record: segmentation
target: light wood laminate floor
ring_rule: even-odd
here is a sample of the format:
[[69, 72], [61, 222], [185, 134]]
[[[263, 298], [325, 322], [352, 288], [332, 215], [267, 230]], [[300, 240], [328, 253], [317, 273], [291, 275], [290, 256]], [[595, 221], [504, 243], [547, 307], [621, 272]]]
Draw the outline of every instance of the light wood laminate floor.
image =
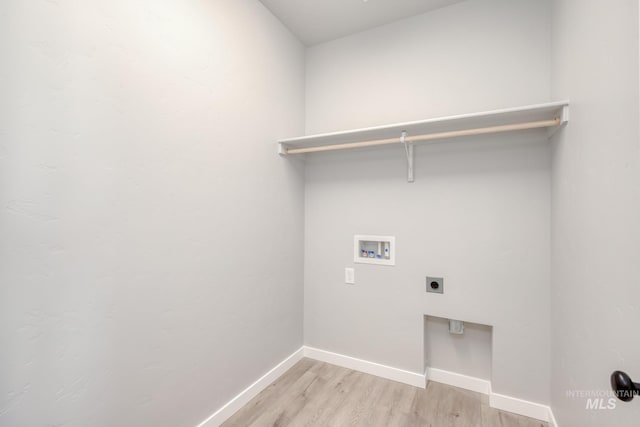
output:
[[437, 427], [548, 427], [547, 423], [489, 408], [487, 396], [438, 383], [430, 382], [425, 390], [371, 375], [304, 358], [225, 422], [223, 427], [249, 427], [322, 426], [403, 427], [414, 426]]

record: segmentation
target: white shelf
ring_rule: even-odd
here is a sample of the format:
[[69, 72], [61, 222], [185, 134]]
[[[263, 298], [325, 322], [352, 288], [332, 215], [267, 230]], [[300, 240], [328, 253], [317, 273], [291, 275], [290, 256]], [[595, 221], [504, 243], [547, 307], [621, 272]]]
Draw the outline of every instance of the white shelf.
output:
[[[366, 128], [283, 139], [278, 141], [279, 151], [281, 155], [301, 154], [289, 151], [319, 147], [318, 151], [335, 150], [349, 148], [357, 148], [361, 142], [361, 146], [400, 143], [400, 137], [403, 131], [407, 133], [406, 139], [408, 143], [421, 142], [420, 137], [424, 140], [435, 140], [449, 137], [512, 131], [534, 128], [542, 128], [547, 127], [554, 131], [568, 121], [568, 111], [569, 101], [561, 101], [534, 105], [431, 119]], [[392, 142], [380, 142], [392, 139]], [[356, 146], [350, 145], [357, 142]]]

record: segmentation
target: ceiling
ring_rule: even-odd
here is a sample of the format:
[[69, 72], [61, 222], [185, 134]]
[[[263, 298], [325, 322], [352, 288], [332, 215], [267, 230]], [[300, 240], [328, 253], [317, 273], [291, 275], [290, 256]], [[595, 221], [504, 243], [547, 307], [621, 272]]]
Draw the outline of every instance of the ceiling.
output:
[[307, 46], [327, 41], [358, 32], [404, 18], [420, 14], [462, 1], [463, 0], [259, 0], [276, 16]]

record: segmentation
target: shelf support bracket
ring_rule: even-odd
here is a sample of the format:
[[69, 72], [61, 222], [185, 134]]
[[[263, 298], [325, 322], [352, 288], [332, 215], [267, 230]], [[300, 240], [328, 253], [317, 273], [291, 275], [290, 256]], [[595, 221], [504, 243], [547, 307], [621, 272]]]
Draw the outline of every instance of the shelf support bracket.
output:
[[412, 143], [406, 139], [407, 135], [407, 131], [402, 131], [401, 136], [401, 142], [404, 146], [406, 155], [407, 163], [407, 179], [408, 183], [414, 183], [414, 147]]
[[557, 118], [560, 122], [559, 125], [548, 129], [547, 135], [549, 139], [553, 137], [556, 132], [567, 124], [569, 120], [569, 106], [567, 105], [563, 105], [559, 114]]

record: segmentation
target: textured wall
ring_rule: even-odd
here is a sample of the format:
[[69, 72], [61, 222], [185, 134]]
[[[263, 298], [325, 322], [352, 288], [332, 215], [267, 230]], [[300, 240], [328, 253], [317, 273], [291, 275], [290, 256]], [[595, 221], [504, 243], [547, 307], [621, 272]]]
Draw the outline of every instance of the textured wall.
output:
[[258, 1], [17, 1], [1, 1], [0, 7], [0, 253], [0, 426], [190, 426], [197, 424], [302, 344], [303, 184], [300, 166], [276, 156], [275, 138], [303, 132], [303, 48]]
[[638, 1], [587, 2], [576, 0], [553, 1], [553, 96], [571, 98], [571, 123], [553, 142], [552, 202], [552, 406], [561, 427], [591, 427], [637, 425], [640, 419], [640, 403], [618, 403], [615, 410], [586, 410], [587, 397], [570, 394], [583, 392], [590, 397], [600, 397], [610, 390], [609, 375], [618, 368], [627, 371], [637, 382], [640, 378], [640, 344], [637, 331], [640, 320], [640, 148], [638, 96]]
[[[405, 154], [398, 148], [317, 154], [307, 158], [305, 245], [305, 342], [312, 346], [416, 372], [424, 372], [423, 315], [449, 317], [493, 326], [493, 391], [542, 403], [549, 402], [549, 333], [550, 155], [544, 132], [487, 136], [425, 145], [416, 148], [416, 183], [407, 184]], [[312, 132], [441, 116], [548, 101], [550, 88], [549, 1], [473, 0], [308, 49], [307, 61], [307, 132]], [[356, 264], [356, 286], [343, 284], [344, 267], [352, 266], [352, 240], [354, 234], [388, 234], [397, 236], [397, 266], [387, 267]], [[424, 279], [426, 275], [445, 276], [445, 295], [426, 294]]]

